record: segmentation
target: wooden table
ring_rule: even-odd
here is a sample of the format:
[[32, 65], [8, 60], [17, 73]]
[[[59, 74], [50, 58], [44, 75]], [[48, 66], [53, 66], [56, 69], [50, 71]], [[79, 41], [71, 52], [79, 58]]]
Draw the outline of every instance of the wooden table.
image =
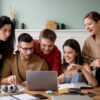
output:
[[[54, 96], [61, 95], [57, 92], [59, 91], [53, 91], [53, 94], [52, 95], [48, 95], [47, 96], [46, 91], [29, 91], [26, 89], [22, 92], [27, 93], [32, 95], [33, 94], [42, 94], [48, 97], [49, 98], [44, 100], [51, 100], [51, 96]], [[87, 89], [88, 91], [93, 93], [97, 95], [92, 97], [93, 99], [94, 100], [100, 100], [100, 87], [96, 87], [93, 89]]]
[[[23, 93], [26, 93], [31, 95], [34, 94], [42, 94], [48, 97], [49, 98], [44, 100], [51, 100], [51, 96], [54, 96], [61, 95], [57, 92], [59, 91], [53, 91], [53, 94], [50, 95], [46, 94], [46, 91], [29, 91], [26, 89], [24, 89]], [[88, 91], [93, 93], [97, 95], [92, 97], [93, 99], [94, 100], [100, 100], [100, 87], [96, 87], [93, 89], [88, 89]], [[0, 96], [4, 96], [1, 94], [0, 92]], [[42, 98], [42, 100], [43, 100], [43, 99]]]

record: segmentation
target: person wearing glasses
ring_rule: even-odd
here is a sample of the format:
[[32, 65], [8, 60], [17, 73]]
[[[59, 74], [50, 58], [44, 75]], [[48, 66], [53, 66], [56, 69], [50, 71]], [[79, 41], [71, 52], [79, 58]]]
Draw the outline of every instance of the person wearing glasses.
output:
[[26, 86], [26, 71], [30, 70], [37, 71], [44, 71], [48, 70], [48, 66], [44, 59], [43, 59], [37, 55], [33, 53], [34, 50], [33, 39], [29, 34], [25, 33], [24, 33], [20, 35], [19, 34], [18, 41], [17, 50], [18, 50], [15, 55], [14, 53], [10, 58], [5, 59], [3, 66], [3, 68], [1, 74], [1, 83], [4, 84], [21, 84], [25, 86]]
[[54, 31], [49, 29], [45, 29], [41, 31], [39, 36], [39, 40], [34, 40], [34, 53], [38, 55], [44, 59], [45, 59], [45, 60], [48, 64], [50, 72], [51, 71], [57, 71], [59, 76], [61, 73], [61, 53], [57, 46], [54, 44], [56, 39], [56, 35]]
[[2, 65], [4, 61], [4, 60], [6, 57], [10, 57], [13, 53], [14, 49], [15, 33], [15, 30], [13, 22], [11, 21], [9, 17], [5, 16], [0, 16], [0, 76], [1, 78], [1, 73]]

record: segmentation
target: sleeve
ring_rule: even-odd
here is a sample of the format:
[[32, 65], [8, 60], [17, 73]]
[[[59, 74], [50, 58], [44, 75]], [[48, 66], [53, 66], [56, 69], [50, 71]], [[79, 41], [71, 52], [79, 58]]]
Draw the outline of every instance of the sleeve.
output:
[[41, 70], [44, 71], [48, 71], [49, 70], [48, 65], [45, 61], [44, 61], [41, 66]]
[[84, 61], [85, 62], [89, 64], [94, 60], [92, 56], [91, 48], [90, 47], [87, 41], [85, 40], [83, 47], [82, 54]]
[[11, 71], [10, 62], [8, 58], [6, 58], [3, 64], [3, 66], [1, 72], [1, 78], [5, 78], [11, 75]]
[[52, 64], [52, 69], [53, 71], [57, 71], [59, 76], [62, 72], [61, 67], [61, 52], [57, 49], [54, 56], [54, 60]]

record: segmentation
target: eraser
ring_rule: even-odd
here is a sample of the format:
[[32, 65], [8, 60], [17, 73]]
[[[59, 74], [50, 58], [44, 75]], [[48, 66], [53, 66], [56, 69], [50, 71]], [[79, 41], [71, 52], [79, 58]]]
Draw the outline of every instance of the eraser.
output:
[[48, 90], [47, 89], [46, 94], [52, 94], [53, 93], [52, 90]]

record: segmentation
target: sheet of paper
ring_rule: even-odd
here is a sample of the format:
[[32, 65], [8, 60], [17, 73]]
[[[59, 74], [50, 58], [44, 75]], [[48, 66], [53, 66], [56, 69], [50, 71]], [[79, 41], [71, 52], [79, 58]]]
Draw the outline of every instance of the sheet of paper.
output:
[[12, 97], [10, 96], [6, 96], [0, 97], [0, 100], [36, 100], [37, 98], [33, 96], [26, 94], [19, 94], [17, 95], [12, 95]]
[[[36, 100], [37, 98], [28, 94], [20, 94], [18, 95], [12, 95], [15, 97], [21, 100]], [[16, 100], [15, 98], [14, 100]]]
[[5, 97], [0, 97], [0, 100], [12, 100], [7, 96], [3, 96]]

